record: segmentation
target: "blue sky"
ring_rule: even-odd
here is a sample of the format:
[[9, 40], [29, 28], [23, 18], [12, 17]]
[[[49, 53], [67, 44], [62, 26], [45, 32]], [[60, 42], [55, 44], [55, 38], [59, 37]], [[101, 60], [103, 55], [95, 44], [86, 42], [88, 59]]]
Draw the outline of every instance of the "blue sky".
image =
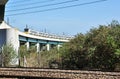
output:
[[[85, 5], [74, 7], [62, 9], [50, 11], [34, 13], [30, 14], [16, 15], [10, 16], [6, 16], [9, 15], [18, 13], [31, 12], [38, 11], [51, 8], [55, 8], [58, 7], [71, 5], [84, 3], [94, 1], [98, 1], [96, 0], [79, 0], [77, 1], [64, 4], [57, 5], [44, 7], [30, 9], [28, 10], [20, 10], [22, 11], [17, 10], [18, 9], [24, 8], [37, 6], [56, 3], [67, 1], [70, 1], [68, 0], [52, 0], [54, 1], [47, 0], [27, 0], [29, 1], [23, 0], [9, 0], [9, 1], [6, 6], [5, 20], [7, 21], [7, 18], [9, 18], [9, 22], [12, 26], [21, 30], [23, 30], [27, 24], [29, 28], [39, 31], [45, 31], [46, 29], [46, 32], [58, 34], [63, 34], [63, 33], [67, 35], [75, 35], [78, 33], [85, 33], [90, 30], [90, 29], [94, 27], [98, 27], [98, 25], [102, 24], [102, 25], [110, 23], [113, 20], [118, 20], [120, 23], [120, 10], [119, 12], [120, 4], [120, 0], [109, 0], [98, 3], [93, 4]], [[16, 11], [12, 12], [7, 10], [16, 10], [18, 11]], [[37, 3], [35, 2], [39, 2], [40, 1], [42, 2], [41, 3]], [[30, 4], [32, 3], [36, 3], [37, 4]], [[43, 1], [45, 2], [43, 3], [42, 3]]]

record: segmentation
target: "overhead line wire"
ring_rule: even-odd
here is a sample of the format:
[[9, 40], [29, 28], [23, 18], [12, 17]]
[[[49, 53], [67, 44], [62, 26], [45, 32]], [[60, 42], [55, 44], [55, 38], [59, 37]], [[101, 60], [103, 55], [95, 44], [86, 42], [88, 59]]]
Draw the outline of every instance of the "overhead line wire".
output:
[[67, 1], [57, 3], [49, 4], [38, 6], [25, 8], [18, 9], [12, 10], [8, 10], [5, 12], [9, 12], [18, 11], [24, 10], [28, 9], [26, 10], [30, 9], [37, 8], [50, 6], [62, 4], [73, 2], [78, 1], [80, 0], [69, 0]]
[[[19, 0], [19, 1], [13, 1], [11, 2], [9, 1], [9, 3], [13, 4], [13, 3], [17, 3], [18, 4], [20, 3], [20, 4], [24, 2], [26, 3], [27, 2], [33, 1], [33, 0]], [[46, 0], [46, 1], [51, 1], [51, 0]], [[38, 2], [39, 0], [37, 0]], [[42, 0], [45, 1], [45, 0]], [[34, 0], [35, 1], [35, 0]]]
[[27, 2], [29, 1], [27, 0], [19, 0], [21, 1], [16, 1], [8, 2], [12, 4], [15, 3]]
[[106, 0], [99, 0], [95, 1], [89, 2], [79, 4], [66, 6], [54, 8], [41, 10], [38, 11], [26, 12], [19, 13], [7, 15], [5, 16], [10, 16], [19, 15], [28, 14], [41, 12], [51, 11], [61, 9], [67, 8], [80, 6], [85, 5], [98, 3], [105, 1], [108, 1]]
[[28, 3], [24, 4], [26, 3], [22, 4], [10, 6], [7, 6], [8, 9], [8, 7], [12, 7], [23, 6], [30, 5], [34, 4], [43, 3], [54, 1], [56, 0], [47, 0], [45, 1], [41, 1]]

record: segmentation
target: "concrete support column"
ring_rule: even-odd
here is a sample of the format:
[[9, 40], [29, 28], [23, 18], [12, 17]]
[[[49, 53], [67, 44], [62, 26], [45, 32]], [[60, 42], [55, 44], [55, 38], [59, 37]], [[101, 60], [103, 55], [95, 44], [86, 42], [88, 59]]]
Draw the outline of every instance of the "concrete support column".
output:
[[47, 51], [51, 50], [50, 49], [50, 44], [47, 44]]
[[59, 43], [57, 46], [58, 51], [60, 49], [61, 45]]
[[37, 50], [38, 53], [40, 50], [40, 44], [38, 43], [36, 44]]
[[[4, 40], [6, 44], [10, 44], [14, 46], [13, 47], [15, 51], [17, 56], [18, 56], [18, 52], [20, 44], [19, 43], [19, 35], [17, 30], [12, 28], [4, 30], [6, 31], [5, 38], [7, 38], [2, 40]], [[20, 63], [18, 62], [19, 60], [17, 57], [15, 58], [12, 60], [11, 60], [10, 64], [13, 65], [18, 65]], [[2, 39], [1, 37], [0, 39]]]
[[26, 46], [27, 50], [29, 49], [30, 45], [30, 43], [28, 42], [26, 42]]

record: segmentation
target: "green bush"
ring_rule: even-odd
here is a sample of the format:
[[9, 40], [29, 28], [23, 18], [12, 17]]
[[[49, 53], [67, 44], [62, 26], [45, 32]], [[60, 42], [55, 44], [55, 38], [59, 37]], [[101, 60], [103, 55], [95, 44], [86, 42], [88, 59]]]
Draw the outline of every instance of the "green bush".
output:
[[117, 21], [113, 21], [112, 23], [106, 26], [107, 25], [100, 25], [99, 28], [95, 28], [91, 29], [88, 33], [84, 34], [79, 34], [73, 39], [68, 43], [64, 45], [60, 52], [61, 52], [62, 66], [65, 69], [89, 69], [106, 70], [115, 70], [115, 69], [117, 66], [119, 70], [120, 68], [120, 39], [120, 25]]
[[[49, 51], [43, 51], [39, 53], [40, 57], [39, 55], [40, 59], [40, 62], [39, 60], [40, 66], [38, 67], [45, 68], [58, 68], [58, 66], [60, 58], [59, 53], [57, 49], [58, 48], [55, 48]], [[57, 66], [55, 67], [51, 66], [54, 65], [53, 64]]]
[[10, 44], [6, 44], [5, 46], [4, 44], [2, 48], [1, 46], [2, 51], [1, 49], [2, 62], [2, 66], [4, 67], [8, 67], [14, 64], [15, 64], [16, 61], [15, 61], [17, 57], [16, 53], [12, 45]]

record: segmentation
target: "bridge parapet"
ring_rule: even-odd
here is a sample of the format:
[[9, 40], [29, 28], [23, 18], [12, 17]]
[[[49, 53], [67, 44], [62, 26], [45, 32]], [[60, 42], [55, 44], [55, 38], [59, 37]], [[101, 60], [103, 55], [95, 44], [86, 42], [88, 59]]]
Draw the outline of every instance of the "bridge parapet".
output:
[[25, 33], [37, 36], [49, 38], [60, 39], [65, 40], [69, 40], [75, 38], [72, 36], [60, 35], [47, 33], [45, 32], [40, 32], [27, 28], [25, 28], [24, 31]]

